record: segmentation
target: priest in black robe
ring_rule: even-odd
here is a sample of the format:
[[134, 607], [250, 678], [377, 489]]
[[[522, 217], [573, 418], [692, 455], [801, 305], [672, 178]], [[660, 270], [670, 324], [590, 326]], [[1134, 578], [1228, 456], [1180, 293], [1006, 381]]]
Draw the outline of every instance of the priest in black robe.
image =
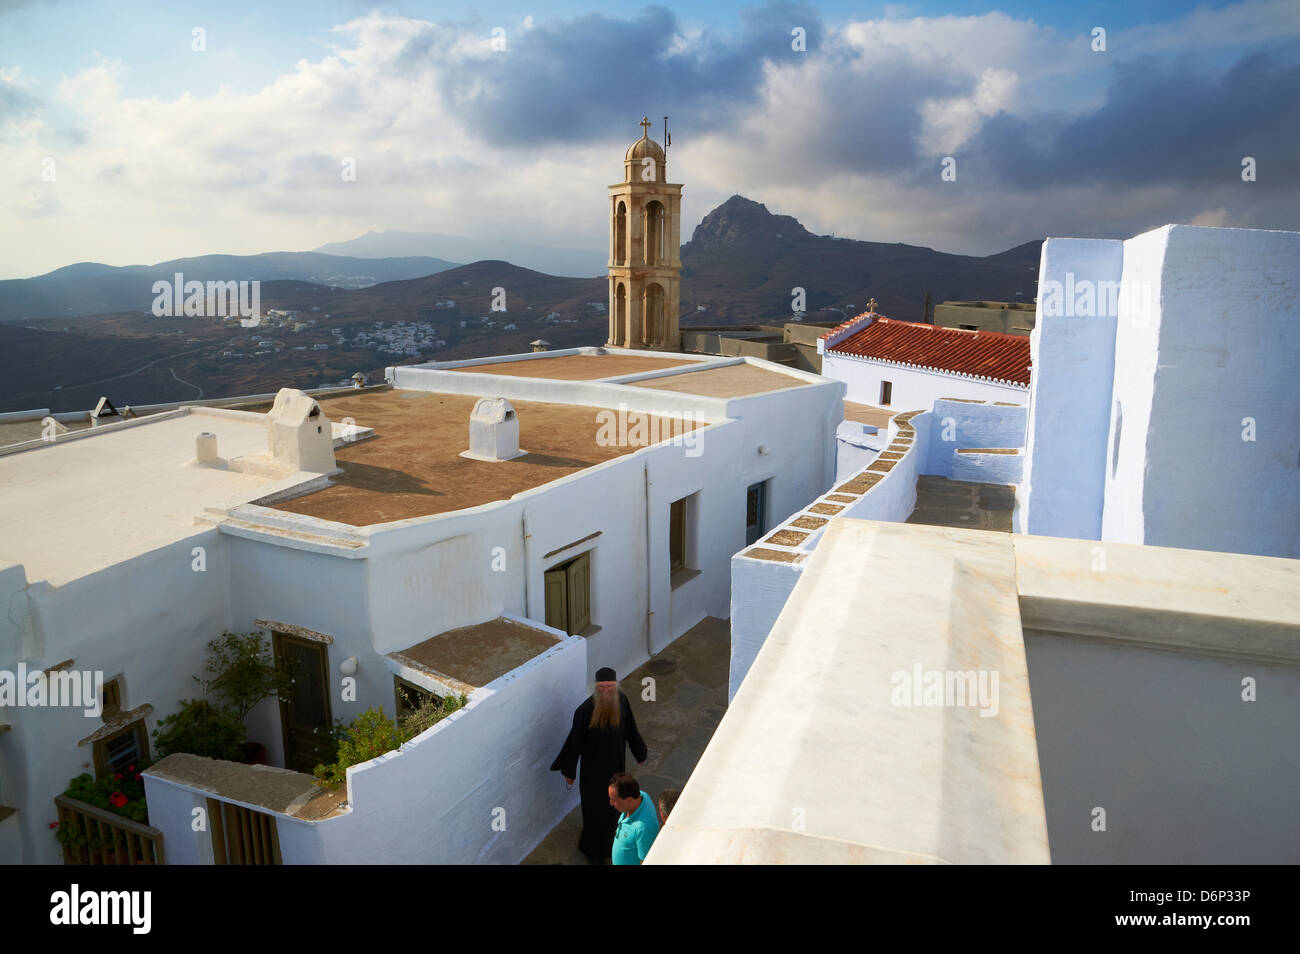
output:
[[583, 819], [579, 848], [592, 864], [601, 864], [611, 853], [618, 813], [609, 802], [608, 788], [610, 777], [625, 770], [625, 757], [628, 746], [639, 764], [647, 759], [647, 747], [637, 728], [628, 698], [618, 687], [615, 670], [605, 667], [597, 671], [595, 692], [575, 710], [571, 729], [562, 749], [550, 769], [560, 771], [569, 784], [578, 777]]

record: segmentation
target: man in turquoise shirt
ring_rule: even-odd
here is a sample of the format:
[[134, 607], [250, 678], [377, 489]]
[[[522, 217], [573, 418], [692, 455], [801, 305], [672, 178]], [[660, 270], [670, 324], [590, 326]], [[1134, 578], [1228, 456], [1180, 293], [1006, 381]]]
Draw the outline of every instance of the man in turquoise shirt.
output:
[[612, 861], [614, 865], [633, 865], [642, 863], [659, 831], [659, 821], [651, 799], [643, 794], [636, 780], [626, 773], [618, 773], [611, 778], [609, 789], [610, 804], [620, 813], [612, 849]]

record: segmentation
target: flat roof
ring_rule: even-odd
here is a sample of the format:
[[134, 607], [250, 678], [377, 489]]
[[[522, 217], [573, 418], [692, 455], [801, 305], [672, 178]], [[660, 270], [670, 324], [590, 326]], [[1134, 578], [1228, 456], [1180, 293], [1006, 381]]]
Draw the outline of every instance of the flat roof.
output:
[[299, 472], [278, 479], [194, 464], [196, 435], [204, 430], [216, 434], [221, 458], [264, 455], [268, 450], [266, 425], [260, 417], [211, 414], [199, 408], [174, 416], [104, 426], [92, 434], [0, 457], [0, 563], [23, 563], [29, 581], [65, 582], [195, 534], [195, 517], [209, 507], [233, 507], [319, 477], [315, 473]]
[[682, 392], [706, 397], [731, 398], [806, 386], [808, 382], [797, 377], [745, 363], [680, 373], [643, 381], [631, 382], [634, 387]]
[[[1027, 669], [1017, 601], [1015, 556], [1007, 534], [835, 518], [827, 528], [646, 859], [650, 864], [967, 863], [1049, 863], [1048, 835]], [[998, 674], [991, 718], [988, 707], [921, 704], [925, 673], [946, 667]], [[791, 824], [795, 806], [802, 825]]]
[[668, 357], [663, 358], [641, 355], [608, 354], [600, 355], [579, 354], [470, 365], [447, 369], [454, 371], [563, 380], [592, 380], [620, 376], [696, 363], [690, 360]]
[[[336, 450], [336, 462], [343, 472], [330, 478], [331, 486], [272, 504], [275, 509], [361, 526], [461, 510], [504, 499], [641, 448], [623, 445], [602, 446], [596, 439], [601, 430], [601, 407], [513, 400], [520, 426], [520, 446], [527, 454], [504, 462], [475, 461], [458, 455], [469, 446], [469, 416], [479, 396], [408, 390], [392, 390], [333, 399], [320, 406], [334, 424], [350, 416], [358, 426], [372, 427], [377, 436]], [[670, 435], [695, 427], [691, 421], [657, 419], [646, 414], [660, 434]]]
[[844, 400], [844, 419], [887, 429], [890, 420], [897, 411]]
[[399, 652], [389, 654], [390, 659], [423, 671], [454, 686], [458, 684], [466, 691], [486, 685], [557, 645], [561, 640], [550, 632], [501, 617], [489, 621], [449, 630]]

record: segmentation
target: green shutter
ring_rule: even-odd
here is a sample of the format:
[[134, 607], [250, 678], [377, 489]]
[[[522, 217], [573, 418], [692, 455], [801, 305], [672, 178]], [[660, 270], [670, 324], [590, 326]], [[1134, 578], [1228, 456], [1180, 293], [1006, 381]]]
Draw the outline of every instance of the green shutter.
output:
[[569, 633], [582, 633], [590, 624], [590, 575], [589, 554], [584, 554], [570, 563], [567, 568], [567, 591], [568, 617], [570, 624]]

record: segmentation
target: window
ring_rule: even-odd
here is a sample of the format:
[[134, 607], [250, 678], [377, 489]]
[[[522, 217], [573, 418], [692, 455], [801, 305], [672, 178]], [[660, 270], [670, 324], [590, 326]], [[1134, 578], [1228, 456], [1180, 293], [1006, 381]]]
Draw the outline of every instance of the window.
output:
[[545, 598], [545, 621], [547, 625], [573, 635], [579, 635], [591, 627], [590, 602], [590, 550], [580, 556], [544, 572]]
[[675, 571], [685, 568], [686, 556], [686, 498], [671, 503], [670, 510], [669, 545], [670, 555], [670, 570]]
[[399, 677], [394, 675], [396, 710], [398, 720], [415, 711], [429, 699], [441, 700], [436, 694]]
[[892, 382], [888, 381], [882, 381], [881, 385], [880, 400], [880, 404], [884, 406], [889, 406], [892, 401]]
[[147, 760], [149, 753], [147, 735], [144, 720], [137, 720], [119, 731], [95, 743], [94, 748], [94, 761], [97, 774], [101, 776], [127, 771], [130, 766]]
[[767, 494], [767, 480], [750, 486], [747, 490], [746, 511], [746, 546], [754, 543], [766, 530]]
[[104, 722], [112, 721], [120, 715], [122, 706], [122, 694], [119, 680], [114, 679], [106, 682], [103, 687], [102, 698], [102, 712], [101, 717]]
[[959, 324], [958, 328], [962, 330], [967, 330], [978, 331], [979, 329], [977, 325], [971, 324]]

